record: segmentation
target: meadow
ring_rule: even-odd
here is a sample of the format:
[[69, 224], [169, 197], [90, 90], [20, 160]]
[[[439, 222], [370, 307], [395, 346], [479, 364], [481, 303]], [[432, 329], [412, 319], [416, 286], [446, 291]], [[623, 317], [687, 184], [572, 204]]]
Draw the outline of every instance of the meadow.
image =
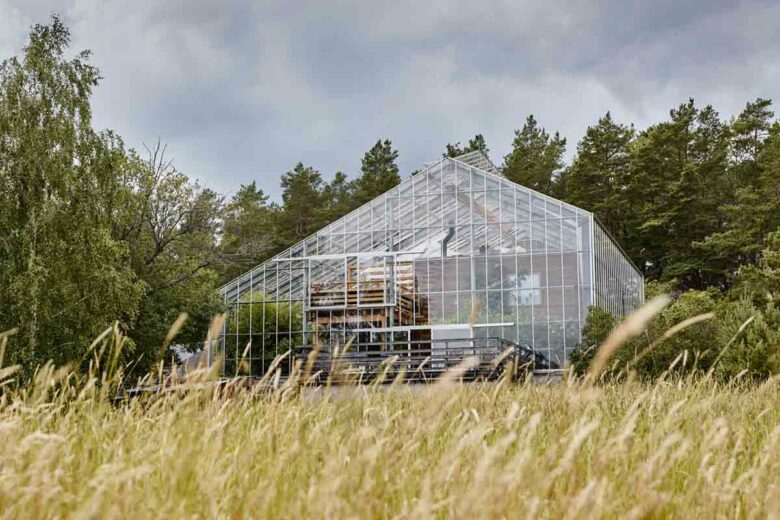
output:
[[88, 375], [48, 365], [39, 369], [32, 384], [16, 385], [13, 366], [0, 371], [0, 439], [0, 518], [426, 518], [430, 517], [649, 518], [779, 518], [780, 509], [780, 381], [776, 377], [760, 385], [720, 384], [704, 379], [661, 380], [651, 385], [635, 382], [590, 385], [574, 379], [546, 383], [537, 381], [460, 384], [450, 378], [428, 386], [389, 385], [302, 388], [301, 384], [273, 382], [227, 393], [211, 374], [199, 372], [152, 395], [116, 403], [111, 359], [99, 367], [95, 360]]

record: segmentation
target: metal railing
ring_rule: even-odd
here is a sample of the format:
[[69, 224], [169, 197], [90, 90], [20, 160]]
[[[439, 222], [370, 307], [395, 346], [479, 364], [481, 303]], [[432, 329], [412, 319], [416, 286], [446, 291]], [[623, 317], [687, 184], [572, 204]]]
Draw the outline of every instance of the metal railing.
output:
[[405, 381], [420, 382], [430, 382], [451, 371], [457, 371], [457, 377], [464, 381], [495, 380], [505, 376], [513, 380], [535, 370], [558, 368], [543, 356], [526, 345], [520, 345], [502, 338], [462, 338], [435, 340], [414, 340], [392, 341], [353, 344], [341, 349], [337, 347], [305, 345], [297, 347], [295, 355], [305, 363], [318, 380], [346, 379], [355, 382], [373, 382], [379, 378], [390, 383], [402, 374]]

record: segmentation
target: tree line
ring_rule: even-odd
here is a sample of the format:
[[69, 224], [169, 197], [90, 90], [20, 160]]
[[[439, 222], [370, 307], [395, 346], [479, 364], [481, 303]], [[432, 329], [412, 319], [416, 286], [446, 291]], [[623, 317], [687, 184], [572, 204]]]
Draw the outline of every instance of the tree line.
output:
[[[281, 201], [273, 201], [255, 181], [240, 186], [232, 197], [222, 196], [190, 179], [166, 159], [165, 147], [159, 143], [140, 152], [127, 148], [118, 134], [92, 128], [90, 98], [101, 77], [86, 51], [68, 58], [69, 31], [56, 16], [48, 25], [35, 25], [22, 55], [5, 60], [0, 67], [0, 288], [0, 330], [17, 329], [5, 359], [29, 369], [52, 358], [57, 364], [86, 362], [85, 346], [109, 324], [117, 321], [131, 340], [124, 354], [142, 370], [161, 358], [168, 328], [183, 311], [190, 317], [176, 339], [183, 347], [198, 348], [213, 315], [222, 309], [215, 288], [400, 183], [397, 151], [389, 139], [380, 139], [364, 154], [359, 175], [352, 179], [338, 171], [328, 180], [315, 168], [299, 162], [280, 177]], [[738, 116], [725, 120], [710, 106], [699, 106], [691, 99], [670, 110], [668, 118], [643, 130], [614, 119], [609, 111], [587, 130], [570, 162], [566, 161], [567, 141], [558, 132], [548, 131], [531, 114], [515, 133], [512, 148], [498, 167], [508, 179], [594, 212], [645, 274], [649, 293], [668, 292], [679, 297], [650, 328], [658, 337], [678, 319], [715, 310], [718, 318], [697, 324], [642, 358], [646, 366], [661, 367], [668, 357], [687, 350], [703, 357], [752, 315], [754, 321], [729, 347], [737, 371], [748, 366], [755, 378], [779, 370], [780, 318], [773, 305], [780, 287], [780, 129], [769, 99], [749, 101]], [[594, 309], [586, 329], [582, 352], [587, 353], [615, 324]], [[455, 156], [475, 150], [490, 152], [483, 136], [479, 133], [465, 143], [447, 144], [442, 155]], [[653, 342], [652, 332], [640, 341]]]

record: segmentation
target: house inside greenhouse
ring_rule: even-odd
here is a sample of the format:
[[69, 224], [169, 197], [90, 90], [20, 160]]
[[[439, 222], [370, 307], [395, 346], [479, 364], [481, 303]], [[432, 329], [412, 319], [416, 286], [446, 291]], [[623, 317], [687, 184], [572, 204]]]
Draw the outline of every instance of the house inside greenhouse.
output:
[[[221, 287], [220, 292], [229, 310], [219, 343], [224, 371], [263, 375], [276, 357], [290, 350], [294, 354], [315, 346], [322, 351], [348, 346], [354, 352], [394, 352], [415, 350], [435, 359], [443, 347], [461, 355], [489, 341], [531, 349], [539, 362], [535, 368], [555, 369], [564, 367], [578, 341], [590, 306], [598, 306], [621, 318], [643, 302], [643, 277], [592, 213], [506, 180], [480, 151], [455, 158], [444, 158], [382, 195]], [[290, 366], [293, 355], [281, 364]]]

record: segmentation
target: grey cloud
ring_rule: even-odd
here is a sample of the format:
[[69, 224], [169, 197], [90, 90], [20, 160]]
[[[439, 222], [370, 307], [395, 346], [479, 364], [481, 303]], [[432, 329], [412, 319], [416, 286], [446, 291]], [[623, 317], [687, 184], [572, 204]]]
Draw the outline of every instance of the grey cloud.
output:
[[780, 41], [775, 27], [780, 19], [780, 4], [759, 1], [547, 2], [398, 1], [394, 2], [281, 2], [180, 0], [170, 1], [71, 0], [67, 2], [0, 0], [0, 50], [9, 55], [23, 43], [26, 24], [45, 21], [50, 10], [58, 9], [74, 32], [74, 48], [91, 48], [105, 78], [95, 97], [95, 123], [117, 130], [131, 147], [162, 138], [180, 169], [225, 193], [253, 179], [273, 194], [278, 194], [278, 176], [299, 161], [315, 166], [328, 176], [339, 170], [355, 175], [363, 152], [378, 138], [391, 138], [400, 151], [401, 168], [406, 172], [439, 155], [445, 144], [484, 132], [497, 163], [510, 148], [513, 130], [532, 112], [550, 130], [559, 130], [569, 138], [570, 154], [587, 126], [607, 110], [641, 127], [665, 117], [670, 108], [692, 96], [702, 103], [712, 103], [725, 115], [732, 115], [755, 96], [778, 98]]

